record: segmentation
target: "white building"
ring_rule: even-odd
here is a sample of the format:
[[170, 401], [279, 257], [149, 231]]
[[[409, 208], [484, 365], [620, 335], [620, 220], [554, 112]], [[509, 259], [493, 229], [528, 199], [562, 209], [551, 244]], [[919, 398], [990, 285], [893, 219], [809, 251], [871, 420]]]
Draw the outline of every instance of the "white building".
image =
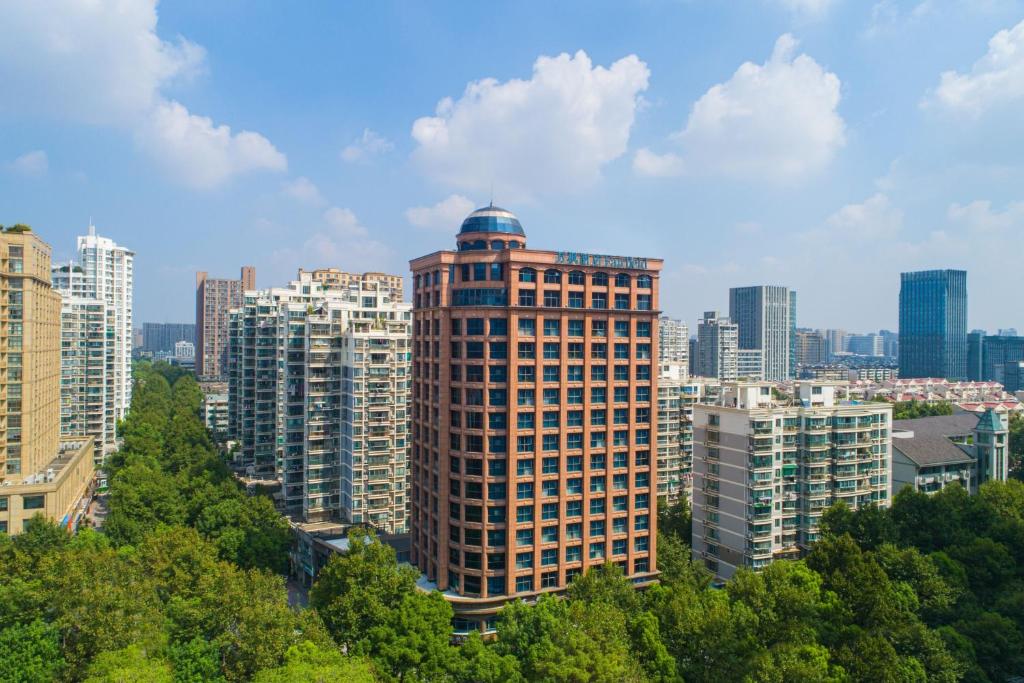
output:
[[697, 357], [692, 365], [691, 373], [704, 377], [714, 377], [724, 381], [735, 381], [738, 376], [738, 326], [727, 318], [721, 317], [717, 311], [705, 312], [698, 328]]
[[61, 439], [67, 441], [92, 436], [94, 440], [93, 462], [98, 466], [115, 447], [114, 369], [113, 318], [110, 308], [105, 302], [94, 298], [72, 297], [65, 290], [62, 294], [61, 324]]
[[836, 399], [837, 383], [801, 382], [796, 385], [795, 399], [784, 402], [773, 400], [770, 382], [725, 384], [717, 405], [695, 404], [693, 408], [693, 557], [726, 580], [740, 567], [759, 569], [776, 559], [801, 557], [818, 538], [821, 515], [835, 502], [844, 501], [853, 509], [867, 504], [888, 505], [891, 473], [891, 407], [883, 404], [840, 404]]
[[53, 288], [61, 290], [62, 296], [100, 300], [108, 306], [112, 325], [113, 359], [111, 377], [114, 420], [123, 419], [130, 406], [132, 389], [131, 356], [133, 341], [133, 273], [134, 252], [115, 243], [112, 239], [98, 236], [95, 227], [90, 224], [88, 234], [77, 238], [78, 262], [55, 267], [52, 272]]
[[252, 476], [279, 479], [286, 512], [296, 520], [368, 523], [385, 533], [403, 533], [407, 527], [408, 426], [409, 422], [411, 305], [402, 301], [386, 281], [356, 281], [345, 287], [326, 287], [307, 272], [300, 272], [299, 279], [282, 288], [246, 291], [242, 308], [230, 311], [228, 363], [229, 380], [229, 438], [239, 442], [238, 460]]
[[730, 289], [729, 318], [738, 326], [738, 349], [756, 349], [761, 351], [762, 365], [761, 378], [771, 381], [784, 381], [792, 378], [795, 364], [796, 302], [796, 292], [783, 286], [750, 286]]
[[662, 316], [659, 320], [659, 362], [668, 362], [689, 364], [689, 331], [686, 322]]
[[181, 340], [174, 343], [174, 357], [178, 359], [195, 359], [195, 345], [191, 342]]

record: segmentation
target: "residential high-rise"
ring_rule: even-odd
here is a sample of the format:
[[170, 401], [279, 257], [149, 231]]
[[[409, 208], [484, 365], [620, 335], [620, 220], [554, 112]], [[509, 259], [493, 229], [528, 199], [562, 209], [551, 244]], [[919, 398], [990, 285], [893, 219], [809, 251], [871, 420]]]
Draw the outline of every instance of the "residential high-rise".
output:
[[730, 289], [729, 317], [738, 327], [738, 348], [743, 349], [757, 349], [762, 351], [763, 378], [768, 381], [784, 381], [792, 377], [791, 356], [795, 356], [794, 341], [796, 313], [796, 293], [783, 286], [754, 286]]
[[196, 356], [196, 375], [213, 380], [222, 379], [226, 376], [226, 362], [229, 310], [241, 306], [244, 292], [254, 290], [256, 286], [255, 268], [251, 266], [242, 266], [239, 280], [209, 278], [206, 272], [201, 271], [196, 273], [196, 313], [195, 334]]
[[438, 251], [411, 261], [414, 283], [411, 561], [424, 573], [424, 582], [447, 591], [462, 629], [487, 627], [506, 601], [564, 589], [574, 576], [609, 560], [619, 565], [635, 585], [643, 585], [656, 577], [656, 471], [652, 453], [657, 426], [658, 282], [661, 260], [527, 249], [525, 232], [513, 213], [491, 206], [472, 212], [460, 227], [456, 251]]
[[917, 378], [932, 377], [960, 380], [967, 379], [967, 274], [964, 270], [932, 270], [901, 273], [899, 319], [899, 372], [901, 378]]
[[78, 262], [54, 268], [52, 272], [53, 287], [61, 291], [62, 295], [77, 299], [95, 299], [106, 303], [112, 321], [113, 337], [112, 397], [115, 420], [123, 419], [130, 408], [132, 389], [133, 310], [134, 252], [108, 238], [97, 235], [95, 226], [89, 225], [88, 234], [77, 238]]
[[891, 405], [868, 403], [845, 405], [835, 400], [836, 383], [799, 382], [795, 404], [784, 404], [772, 399], [771, 382], [726, 384], [718, 405], [696, 404], [693, 408], [694, 451], [693, 557], [725, 580], [739, 568], [761, 569], [775, 559], [800, 557], [819, 536], [820, 517], [834, 502], [845, 501], [852, 509], [868, 504], [889, 505]]
[[299, 270], [300, 278], [303, 273], [309, 273], [313, 281], [319, 283], [326, 289], [338, 288], [343, 289], [348, 289], [354, 284], [365, 282], [380, 282], [382, 286], [392, 292], [396, 302], [402, 301], [404, 293], [404, 280], [402, 276], [378, 272], [354, 273], [347, 272], [334, 268], [325, 268], [309, 271]]
[[889, 358], [897, 358], [898, 354], [898, 333], [883, 329], [879, 333], [883, 340], [883, 351], [882, 355]]
[[795, 338], [796, 342], [796, 363], [799, 367], [822, 364], [828, 361], [826, 336], [819, 331], [803, 330], [796, 332]]
[[761, 349], [737, 349], [737, 378], [741, 380], [754, 381], [758, 381], [763, 379], [763, 372], [764, 368], [763, 353]]
[[711, 377], [726, 381], [735, 381], [738, 376], [738, 333], [737, 326], [727, 318], [722, 318], [717, 311], [705, 312], [698, 326], [697, 355], [692, 367], [692, 374], [702, 377]]
[[101, 299], [89, 297], [75, 297], [64, 291], [62, 298], [61, 317], [61, 391], [60, 403], [61, 437], [67, 439], [93, 438], [95, 465], [101, 466], [105, 457], [115, 448], [115, 343], [115, 321], [112, 307]]
[[689, 353], [689, 333], [688, 326], [683, 321], [662, 316], [659, 322], [659, 362], [665, 362], [682, 363], [689, 367], [690, 358]]
[[79, 512], [79, 502], [85, 494], [93, 474], [93, 447], [90, 439], [61, 443], [61, 296], [51, 287], [51, 248], [26, 226], [19, 225], [0, 231], [0, 386], [0, 413], [4, 418], [0, 424], [0, 533], [21, 533], [26, 521], [38, 513], [73, 527]]
[[848, 336], [848, 351], [852, 354], [864, 356], [880, 357], [884, 355], [884, 338], [879, 334], [856, 334]]
[[836, 355], [847, 351], [846, 344], [847, 334], [845, 330], [839, 329], [828, 329], [824, 331], [827, 342], [827, 357], [825, 362], [829, 362]]
[[143, 342], [141, 346], [141, 351], [153, 353], [173, 351], [177, 341], [184, 341], [195, 344], [195, 323], [143, 323]]
[[281, 288], [246, 291], [242, 306], [230, 312], [228, 355], [228, 431], [239, 444], [238, 461], [252, 476], [280, 479], [285, 509], [291, 517], [306, 522], [333, 520], [374, 526], [383, 533], [404, 533], [407, 527], [408, 399], [410, 388], [410, 352], [411, 306], [398, 300], [384, 280], [354, 281], [347, 286], [325, 288], [307, 272], [300, 272], [298, 279]]

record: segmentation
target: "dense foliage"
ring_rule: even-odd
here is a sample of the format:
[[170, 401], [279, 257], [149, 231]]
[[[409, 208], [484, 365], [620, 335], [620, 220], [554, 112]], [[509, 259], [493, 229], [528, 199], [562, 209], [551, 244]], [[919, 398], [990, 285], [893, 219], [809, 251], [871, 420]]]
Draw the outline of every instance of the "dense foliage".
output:
[[451, 644], [452, 607], [438, 594], [418, 591], [414, 569], [396, 564], [394, 551], [360, 528], [351, 532], [349, 553], [331, 558], [312, 590], [308, 610], [290, 609], [282, 577], [288, 529], [265, 498], [247, 498], [233, 481], [199, 420], [199, 391], [191, 376], [171, 377], [164, 366], [140, 366], [132, 413], [123, 426], [124, 447], [111, 464], [110, 515], [101, 533], [86, 529], [73, 537], [38, 519], [21, 536], [0, 540], [0, 681], [255, 681], [259, 683], [336, 681], [571, 682], [781, 681], [996, 682], [1024, 672], [1024, 483], [986, 483], [973, 498], [955, 486], [931, 497], [904, 490], [889, 509], [834, 507], [823, 518], [823, 539], [803, 561], [775, 563], [759, 574], [742, 571], [722, 587], [689, 558], [690, 515], [685, 502], [660, 510], [658, 546], [662, 582], [639, 592], [612, 564], [591, 571], [573, 582], [564, 598], [546, 595], [533, 604], [513, 601], [499, 615], [496, 638], [486, 641], [475, 633], [458, 646]]
[[[953, 415], [953, 403], [946, 401], [931, 402], [910, 400], [912, 401], [900, 401], [892, 403], [894, 420], [913, 419], [927, 417]], [[886, 398], [879, 397], [875, 401], [885, 403], [889, 402]]]

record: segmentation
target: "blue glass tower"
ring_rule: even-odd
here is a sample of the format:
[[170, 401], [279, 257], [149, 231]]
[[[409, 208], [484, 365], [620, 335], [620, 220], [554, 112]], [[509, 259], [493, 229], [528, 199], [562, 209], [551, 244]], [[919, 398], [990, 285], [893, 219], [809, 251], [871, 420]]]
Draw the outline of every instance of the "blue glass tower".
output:
[[935, 377], [959, 380], [967, 378], [967, 299], [966, 270], [932, 270], [906, 273], [901, 274], [899, 317], [899, 373], [902, 378]]

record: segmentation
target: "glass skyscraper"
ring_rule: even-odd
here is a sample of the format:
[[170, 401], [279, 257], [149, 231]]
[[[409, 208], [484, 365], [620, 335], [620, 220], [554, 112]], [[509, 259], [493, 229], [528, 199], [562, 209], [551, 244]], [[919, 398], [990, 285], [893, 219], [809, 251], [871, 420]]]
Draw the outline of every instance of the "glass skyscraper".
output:
[[932, 270], [906, 273], [901, 274], [899, 322], [899, 373], [902, 378], [934, 377], [959, 380], [967, 378], [967, 301], [966, 270]]

